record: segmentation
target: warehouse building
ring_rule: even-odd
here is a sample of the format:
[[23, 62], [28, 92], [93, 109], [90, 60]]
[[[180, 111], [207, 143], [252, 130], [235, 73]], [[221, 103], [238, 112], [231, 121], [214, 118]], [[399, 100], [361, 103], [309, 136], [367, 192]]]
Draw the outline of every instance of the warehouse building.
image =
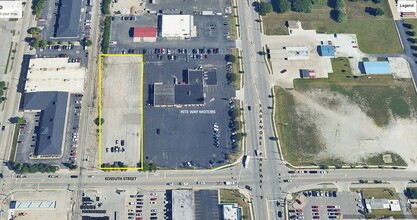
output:
[[335, 50], [334, 46], [325, 45], [322, 45], [318, 46], [318, 51], [320, 56], [329, 56], [334, 57], [335, 55]]
[[391, 74], [392, 72], [390, 65], [388, 61], [365, 61], [367, 62], [362, 62], [363, 66], [363, 70], [365, 74]]
[[34, 92], [34, 93], [25, 93], [22, 110], [26, 112], [39, 112], [39, 123], [36, 137], [35, 154], [36, 156], [47, 157], [62, 157], [62, 148], [64, 144], [64, 138], [67, 113], [67, 108], [69, 100], [69, 94], [66, 92]]
[[195, 25], [194, 24], [194, 17], [191, 15], [162, 15], [161, 20], [162, 18], [161, 37], [171, 40], [183, 40], [192, 38], [197, 36], [197, 30]]
[[133, 42], [149, 42], [151, 43], [156, 42], [157, 32], [157, 28], [151, 27], [135, 27], [133, 30]]
[[57, 203], [56, 205], [56, 201], [18, 201], [12, 200], [11, 202], [10, 200], [9, 208], [12, 210], [17, 210], [21, 211], [26, 210], [47, 210], [56, 209]]
[[82, 0], [59, 0], [59, 7], [57, 15], [57, 22], [55, 26], [55, 38], [79, 38], [79, 32], [80, 16], [82, 5]]

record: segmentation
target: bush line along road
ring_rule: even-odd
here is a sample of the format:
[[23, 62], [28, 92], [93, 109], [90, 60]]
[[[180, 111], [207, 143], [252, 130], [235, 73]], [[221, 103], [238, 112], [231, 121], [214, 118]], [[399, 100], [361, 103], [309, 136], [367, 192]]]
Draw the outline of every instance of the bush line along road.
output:
[[[28, 174], [26, 178], [17, 178], [16, 174], [9, 171], [4, 162], [1, 169], [4, 176], [0, 194], [3, 207], [6, 200], [16, 191], [68, 190], [74, 193], [75, 203], [71, 219], [81, 219], [79, 206], [82, 190], [98, 188], [136, 188], [140, 185], [140, 189], [160, 189], [173, 188], [166, 185], [167, 182], [190, 182], [189, 188], [203, 188], [193, 183], [197, 181], [207, 181], [205, 188], [213, 189], [238, 187], [243, 189], [246, 184], [252, 186], [251, 196], [255, 220], [277, 219], [277, 211], [284, 211], [283, 207], [274, 205], [276, 201], [285, 201], [286, 194], [302, 190], [320, 187], [319, 183], [335, 183], [339, 190], [348, 190], [351, 183], [364, 179], [371, 180], [377, 179], [392, 183], [400, 197], [404, 196], [404, 187], [411, 177], [415, 176], [415, 172], [404, 170], [380, 169], [376, 170], [368, 169], [359, 170], [349, 169], [332, 170], [325, 174], [303, 175], [288, 175], [289, 170], [277, 148], [276, 141], [267, 139], [275, 136], [272, 119], [272, 110], [267, 107], [272, 106], [271, 91], [271, 86], [263, 57], [258, 55], [257, 51], [263, 51], [258, 13], [254, 11], [250, 1], [237, 1], [240, 17], [240, 37], [245, 74], [243, 74], [245, 84], [239, 95], [243, 97], [244, 105], [245, 126], [247, 130], [245, 154], [253, 156], [256, 149], [263, 152], [262, 158], [258, 157], [251, 160], [246, 169], [240, 163], [228, 168], [216, 170], [170, 171], [159, 170], [152, 174], [144, 172], [105, 172], [86, 169], [87, 165], [81, 159], [78, 163], [80, 171], [60, 174], [60, 178], [46, 178], [47, 174], [38, 173], [34, 174]], [[87, 133], [87, 123], [91, 123], [93, 119], [88, 117], [87, 111], [93, 101], [95, 80], [97, 69], [96, 60], [99, 52], [98, 47], [99, 42], [96, 34], [99, 21], [97, 16], [93, 18], [92, 46], [90, 48], [90, 58], [86, 92], [81, 123], [82, 132]], [[1, 133], [1, 157], [3, 161], [7, 161], [12, 137], [13, 127], [7, 123], [9, 118], [17, 115], [18, 100], [20, 95], [13, 90], [9, 90], [7, 97], [7, 105], [1, 116], [1, 124], [8, 125], [5, 131]], [[11, 88], [17, 87], [20, 70], [24, 52], [28, 50], [27, 45], [23, 43], [24, 39], [20, 36], [15, 61], [17, 68], [7, 75]], [[29, 15], [22, 18], [21, 33], [31, 27], [34, 21]], [[233, 181], [237, 184], [225, 186], [217, 184], [226, 181]], [[80, 141], [83, 148], [88, 147], [85, 135]], [[30, 14], [30, 1], [25, 6], [25, 15]], [[120, 177], [124, 181], [116, 183], [109, 180]], [[93, 15], [98, 15], [99, 7], [94, 7]], [[417, 186], [414, 182], [407, 186]], [[79, 178], [70, 178], [76, 174]], [[384, 183], [377, 185], [387, 187]], [[87, 178], [93, 174], [95, 178]], [[283, 181], [289, 179], [293, 181]]]

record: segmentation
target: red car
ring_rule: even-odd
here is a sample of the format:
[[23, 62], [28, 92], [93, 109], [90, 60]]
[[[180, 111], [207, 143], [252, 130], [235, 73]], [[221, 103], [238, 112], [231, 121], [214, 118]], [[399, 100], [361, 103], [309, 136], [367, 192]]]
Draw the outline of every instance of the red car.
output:
[[136, 220], [143, 220], [143, 218], [141, 217], [137, 217]]
[[150, 198], [151, 201], [156, 201], [158, 199], [156, 198]]
[[76, 156], [76, 152], [73, 152], [69, 154], [72, 156]]
[[319, 212], [319, 210], [317, 209], [312, 209], [312, 212]]
[[315, 206], [311, 206], [311, 208], [317, 209], [319, 207], [317, 206], [313, 205]]
[[335, 208], [335, 206], [328, 205], [327, 208]]
[[302, 212], [302, 209], [297, 209], [296, 212]]
[[320, 219], [320, 217], [318, 216], [313, 216], [313, 219]]

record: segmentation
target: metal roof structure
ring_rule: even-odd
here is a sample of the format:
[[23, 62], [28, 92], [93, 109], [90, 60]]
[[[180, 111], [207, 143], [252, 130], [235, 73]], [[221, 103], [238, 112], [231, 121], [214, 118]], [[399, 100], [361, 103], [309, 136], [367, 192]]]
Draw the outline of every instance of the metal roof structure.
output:
[[41, 111], [40, 120], [37, 133], [37, 139], [35, 151], [35, 155], [50, 156], [58, 156], [62, 155], [62, 149], [64, 137], [64, 133], [66, 122], [67, 109], [69, 96], [69, 93], [65, 92], [36, 92], [34, 93], [25, 93], [22, 110], [27, 111]]
[[335, 54], [335, 50], [334, 46], [324, 45], [320, 45], [319, 48], [319, 55], [322, 56], [333, 56], [334, 58]]
[[135, 27], [133, 33], [133, 37], [156, 37], [157, 35], [157, 28], [151, 27]]
[[365, 61], [367, 62], [363, 62], [364, 72], [367, 74], [390, 74], [392, 73], [391, 68], [388, 61]]
[[58, 12], [58, 16], [55, 33], [55, 37], [60, 38], [75, 38], [79, 37], [79, 31], [80, 17], [82, 4], [82, 0], [60, 0], [60, 6]]

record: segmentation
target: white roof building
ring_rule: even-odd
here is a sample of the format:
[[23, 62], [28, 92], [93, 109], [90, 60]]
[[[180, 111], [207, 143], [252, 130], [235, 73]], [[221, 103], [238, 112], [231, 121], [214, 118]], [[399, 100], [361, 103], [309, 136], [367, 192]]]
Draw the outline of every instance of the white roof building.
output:
[[162, 31], [161, 36], [168, 39], [179, 40], [189, 39], [192, 37], [196, 37], [197, 33], [196, 27], [194, 24], [194, 17], [191, 15], [162, 15]]
[[172, 219], [175, 220], [193, 220], [195, 219], [194, 212], [194, 195], [192, 190], [173, 190], [172, 193]]
[[35, 59], [31, 59], [29, 64], [26, 82], [25, 83], [25, 92], [56, 91], [60, 91], [72, 93], [82, 93], [83, 91], [85, 75], [86, 70], [80, 66], [80, 63], [69, 63], [67, 58], [37, 58]]
[[223, 212], [221, 213], [223, 214], [221, 219], [224, 220], [241, 220], [241, 218], [240, 207], [236, 204], [223, 204], [222, 207]]

